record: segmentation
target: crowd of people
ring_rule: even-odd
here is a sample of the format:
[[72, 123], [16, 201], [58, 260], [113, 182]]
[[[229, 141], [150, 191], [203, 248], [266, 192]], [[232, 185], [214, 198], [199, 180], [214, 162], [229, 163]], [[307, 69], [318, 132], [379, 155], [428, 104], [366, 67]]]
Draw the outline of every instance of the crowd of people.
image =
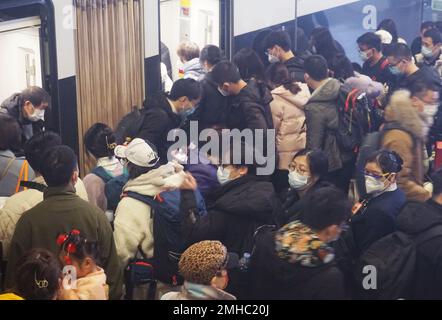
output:
[[[441, 243], [442, 239], [442, 172], [434, 161], [437, 143], [442, 140], [442, 113], [440, 93], [442, 89], [442, 34], [435, 23], [425, 21], [410, 48], [398, 33], [394, 21], [388, 19], [381, 22], [376, 32], [367, 32], [354, 40], [363, 65], [349, 60], [343, 47], [324, 26], [311, 31], [308, 49], [301, 52], [292, 51], [292, 35], [286, 31], [268, 30], [253, 48], [242, 48], [228, 61], [217, 46], [209, 45], [201, 49], [193, 42], [183, 42], [176, 51], [184, 66], [181, 78], [173, 83], [166, 65], [162, 65], [163, 91], [147, 98], [142, 109], [128, 113], [113, 130], [110, 124], [96, 123], [83, 135], [84, 148], [97, 165], [80, 179], [77, 154], [63, 143], [59, 135], [44, 128], [45, 112], [50, 111], [50, 97], [42, 88], [32, 87], [12, 96], [0, 106], [0, 198], [0, 236], [2, 259], [1, 299], [103, 300], [113, 299], [214, 300], [256, 299], [442, 299]], [[228, 148], [208, 149], [190, 138], [184, 146], [174, 150], [169, 134], [180, 130], [189, 134], [193, 122], [198, 124], [198, 134], [209, 128], [216, 137], [232, 142]], [[266, 141], [260, 151], [275, 162], [272, 174], [259, 174], [260, 162], [256, 157], [258, 131]], [[235, 140], [228, 131], [252, 129], [253, 141]], [[367, 286], [366, 265], [377, 268], [376, 286]], [[189, 160], [198, 154], [196, 163]]]

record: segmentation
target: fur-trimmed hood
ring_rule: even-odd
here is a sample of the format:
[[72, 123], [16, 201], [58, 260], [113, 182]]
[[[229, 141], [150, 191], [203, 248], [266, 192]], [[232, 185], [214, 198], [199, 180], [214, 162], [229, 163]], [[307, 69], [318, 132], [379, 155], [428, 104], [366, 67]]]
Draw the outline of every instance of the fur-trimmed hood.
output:
[[386, 108], [385, 113], [385, 118], [386, 122], [397, 122], [405, 129], [410, 133], [412, 133], [416, 138], [425, 139], [430, 128], [419, 115], [419, 114], [415, 107], [413, 107], [410, 97], [410, 92], [406, 90], [399, 90], [392, 95], [389, 104]]

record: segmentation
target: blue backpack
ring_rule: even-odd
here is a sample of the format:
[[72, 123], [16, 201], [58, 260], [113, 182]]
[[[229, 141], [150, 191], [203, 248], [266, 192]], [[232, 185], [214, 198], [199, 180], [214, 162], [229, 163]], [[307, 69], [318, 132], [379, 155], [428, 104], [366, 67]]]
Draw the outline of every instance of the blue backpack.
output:
[[105, 184], [105, 194], [107, 201], [107, 206], [108, 210], [112, 210], [115, 211], [117, 207], [120, 200], [124, 185], [126, 184], [129, 178], [127, 174], [123, 174], [119, 176], [115, 177], [111, 176], [103, 167], [96, 167], [90, 172], [101, 178]]
[[[178, 263], [182, 253], [187, 247], [187, 245], [182, 233], [180, 206], [181, 196], [180, 190], [176, 190], [162, 193], [154, 197], [143, 195], [133, 192], [128, 192], [123, 195], [140, 201], [151, 207], [151, 218], [153, 220], [154, 256], [150, 259], [143, 259], [152, 266], [155, 279], [171, 285], [181, 285], [185, 281], [178, 273]], [[200, 192], [196, 190], [195, 194], [196, 202], [199, 215], [202, 216], [207, 213], [204, 200]], [[145, 253], [141, 252], [142, 256]]]

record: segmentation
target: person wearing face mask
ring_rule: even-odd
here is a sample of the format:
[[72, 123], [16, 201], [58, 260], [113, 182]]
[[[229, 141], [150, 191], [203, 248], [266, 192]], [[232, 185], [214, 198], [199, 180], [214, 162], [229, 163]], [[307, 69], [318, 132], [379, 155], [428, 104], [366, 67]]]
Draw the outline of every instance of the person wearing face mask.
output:
[[306, 58], [311, 54], [307, 51], [300, 55], [295, 55], [291, 49], [292, 45], [291, 41], [290, 36], [286, 31], [273, 31], [266, 37], [265, 42], [265, 47], [269, 62], [271, 63], [280, 62], [284, 63], [289, 71], [291, 81], [304, 82], [304, 62]]
[[184, 127], [188, 116], [193, 112], [201, 99], [202, 91], [200, 83], [192, 79], [180, 79], [175, 82], [169, 94], [161, 94], [147, 99], [144, 104], [144, 109], [142, 115], [143, 118], [142, 123], [135, 137], [147, 140], [156, 146], [162, 164], [167, 163], [167, 151], [171, 143], [167, 141], [167, 136], [170, 130]]
[[406, 45], [401, 43], [397, 43], [390, 46], [388, 57], [390, 72], [397, 78], [391, 85], [389, 89], [389, 95], [400, 89], [404, 89], [411, 90], [415, 82], [420, 81], [424, 81], [435, 86], [441, 86], [441, 79], [437, 72], [432, 68], [428, 66], [423, 66], [419, 67], [414, 63], [412, 54], [410, 48]]
[[215, 66], [212, 70], [212, 75], [215, 82], [218, 86], [218, 90], [222, 95], [230, 97], [229, 105], [226, 114], [226, 122], [225, 124], [228, 129], [237, 129], [241, 131], [245, 129], [252, 129], [255, 136], [257, 129], [262, 129], [264, 140], [263, 142], [264, 150], [261, 151], [264, 156], [275, 157], [275, 150], [267, 150], [267, 138], [269, 129], [273, 129], [273, 121], [270, 107], [270, 103], [273, 99], [270, 90], [253, 80], [247, 82], [242, 79], [240, 72], [236, 65], [227, 61], [222, 61]]
[[442, 49], [441, 51], [442, 43], [442, 36], [438, 29], [430, 29], [424, 33], [422, 40], [422, 46], [421, 53], [416, 55], [415, 58], [418, 66], [428, 66], [434, 68], [438, 72], [439, 76], [442, 76]]
[[392, 129], [385, 132], [382, 139], [381, 146], [384, 149], [396, 152], [404, 160], [403, 169], [397, 174], [397, 182], [399, 186], [404, 192], [408, 200], [425, 201], [432, 195], [424, 186], [424, 176], [429, 169], [425, 162], [427, 158], [425, 150], [425, 142], [437, 111], [439, 98], [439, 92], [434, 89], [431, 84], [422, 81], [414, 82], [411, 93], [404, 90], [400, 90], [394, 93], [391, 97], [390, 102], [385, 111], [385, 122], [397, 125], [397, 129]]
[[329, 164], [326, 180], [348, 193], [351, 178], [353, 174], [355, 161], [355, 153], [351, 150], [342, 148], [338, 141], [336, 133], [339, 126], [337, 106], [338, 97], [342, 86], [339, 80], [328, 77], [328, 64], [324, 57], [317, 55], [312, 55], [306, 60], [305, 69], [306, 71], [305, 78], [307, 85], [314, 91], [304, 109], [305, 113], [307, 130], [306, 137], [306, 149], [311, 150], [318, 149], [324, 151], [328, 158]]
[[424, 36], [425, 32], [436, 27], [435, 23], [431, 21], [424, 21], [421, 25], [420, 29], [420, 33], [419, 36], [414, 39], [411, 45], [411, 49], [413, 56], [415, 56], [420, 53], [421, 53], [422, 45], [422, 40]]
[[[16, 119], [20, 126], [22, 133], [22, 144], [26, 143], [34, 134], [39, 132], [44, 131], [44, 127], [45, 113], [49, 106], [50, 100], [49, 94], [42, 88], [34, 86], [26, 89], [19, 93], [14, 94], [0, 104], [0, 113], [6, 113]], [[21, 150], [14, 150], [12, 151], [20, 153]]]
[[219, 92], [218, 87], [213, 78], [212, 71], [215, 65], [225, 59], [219, 47], [212, 45], [208, 45], [201, 50], [200, 57], [200, 63], [207, 72], [201, 82], [203, 94], [198, 107], [191, 120], [198, 120], [198, 126], [200, 131], [215, 126], [224, 127], [227, 107], [228, 102], [228, 98], [224, 96]]
[[380, 150], [369, 156], [364, 170], [366, 189], [368, 194], [367, 198], [355, 205], [353, 211], [353, 216], [351, 220], [350, 227], [353, 239], [354, 249], [353, 256], [357, 257], [370, 247], [371, 244], [396, 230], [396, 218], [406, 201], [405, 193], [397, 186], [397, 176], [402, 169], [403, 161], [399, 155], [394, 151]]
[[382, 45], [380, 37], [374, 33], [369, 32], [364, 34], [357, 39], [357, 45], [358, 43], [360, 57], [363, 62], [363, 66], [362, 73], [370, 77], [374, 81], [389, 85], [393, 80], [393, 76], [390, 72], [389, 65], [387, 58], [383, 56], [382, 51]]
[[123, 279], [122, 269], [120, 265], [115, 247], [111, 225], [101, 210], [85, 201], [75, 194], [75, 186], [78, 180], [79, 172], [77, 162], [77, 156], [71, 148], [62, 145], [52, 147], [44, 151], [41, 163], [41, 173], [47, 185], [43, 192], [43, 201], [24, 213], [18, 221], [10, 245], [6, 278], [6, 288], [14, 287], [14, 280], [16, 272], [15, 266], [20, 257], [27, 251], [33, 248], [45, 248], [57, 255], [60, 250], [55, 240], [59, 234], [69, 232], [73, 229], [81, 230], [82, 234], [93, 241], [97, 241], [101, 252], [100, 258], [107, 277], [107, 282], [110, 290], [109, 295], [111, 299], [120, 299], [122, 294]]
[[179, 264], [179, 270], [185, 281], [181, 292], [171, 292], [162, 296], [161, 300], [236, 300], [236, 297], [224, 291], [229, 283], [229, 270], [234, 269], [239, 267], [239, 260], [237, 254], [227, 252], [227, 248], [219, 241], [202, 241], [192, 245], [182, 254]]
[[301, 205], [301, 200], [308, 194], [320, 188], [327, 186], [331, 186], [331, 184], [325, 181], [324, 178], [328, 172], [328, 159], [326, 155], [323, 151], [319, 150], [310, 151], [303, 149], [296, 154], [289, 166], [288, 182], [290, 186], [288, 192], [279, 198], [283, 199], [282, 209], [278, 216], [278, 225], [282, 226], [290, 221], [296, 220], [299, 217]]
[[[180, 193], [178, 189], [184, 181], [185, 175], [183, 168], [180, 164], [173, 162], [161, 165], [154, 146], [142, 139], [136, 138], [127, 145], [118, 145], [114, 151], [117, 158], [124, 160], [129, 176], [129, 180], [123, 188], [121, 199], [115, 211], [114, 230], [115, 246], [123, 268], [127, 266], [130, 260], [142, 257], [149, 259], [154, 258], [164, 263], [160, 256], [162, 252], [158, 248], [158, 244], [161, 239], [156, 238], [158, 229], [153, 230], [154, 220], [150, 218], [155, 211], [154, 207], [155, 203], [162, 204], [168, 208], [174, 208], [167, 213], [178, 216], [179, 212]], [[167, 292], [174, 286], [172, 282], [168, 283], [164, 277], [159, 279], [158, 292]], [[199, 191], [195, 189], [197, 204], [198, 214], [205, 212], [204, 202]], [[164, 228], [171, 226], [163, 222], [157, 222]], [[176, 230], [168, 230], [175, 235]]]
[[351, 205], [346, 195], [340, 190], [331, 186], [318, 189], [306, 196], [302, 209], [302, 214], [300, 220], [293, 221], [274, 231], [270, 228], [260, 228], [255, 237], [255, 249], [251, 258], [249, 270], [251, 274], [250, 289], [250, 299], [277, 300], [331, 300], [348, 299], [348, 294], [345, 289], [344, 276], [336, 265], [335, 256], [331, 243], [338, 238], [345, 227], [345, 223], [351, 215]]
[[[274, 216], [279, 208], [279, 202], [274, 191], [273, 184], [256, 175], [256, 165], [247, 163], [248, 153], [254, 151], [247, 145], [242, 143], [236, 147], [232, 144], [230, 149], [222, 157], [217, 174], [221, 187], [211, 195], [211, 202], [208, 206], [206, 215], [200, 216], [194, 214], [195, 198], [188, 190], [194, 190], [198, 187], [195, 179], [188, 173], [188, 183], [183, 184], [181, 194], [181, 204], [180, 208], [184, 219], [183, 227], [189, 244], [208, 239], [221, 241], [229, 251], [234, 252], [241, 256], [246, 252], [250, 253], [253, 246], [253, 234], [258, 227], [275, 222]], [[234, 156], [240, 150], [240, 161]]]

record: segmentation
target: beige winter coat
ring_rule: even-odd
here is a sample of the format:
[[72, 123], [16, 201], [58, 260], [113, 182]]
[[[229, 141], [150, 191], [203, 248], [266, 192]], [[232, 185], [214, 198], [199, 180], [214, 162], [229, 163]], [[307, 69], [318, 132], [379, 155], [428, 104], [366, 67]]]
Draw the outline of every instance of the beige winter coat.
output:
[[395, 151], [400, 155], [404, 162], [402, 170], [398, 173], [398, 185], [404, 192], [408, 200], [425, 201], [429, 199], [431, 195], [423, 186], [425, 170], [424, 163], [424, 150], [425, 140], [429, 130], [428, 126], [419, 116], [418, 112], [412, 105], [408, 91], [401, 90], [393, 94], [385, 112], [385, 118], [386, 122], [398, 122], [400, 126], [406, 130], [390, 130], [386, 132], [383, 138], [382, 145], [385, 149]]
[[295, 95], [288, 90], [283, 86], [275, 88], [272, 92], [273, 100], [270, 104], [274, 126], [276, 131], [276, 147], [279, 157], [278, 169], [283, 170], [288, 170], [288, 167], [293, 158], [294, 154], [300, 150], [305, 148], [306, 140], [306, 135], [304, 107], [310, 98], [310, 93], [306, 84], [300, 83], [296, 83], [301, 87], [301, 91]]
[[[153, 230], [150, 206], [138, 200], [128, 197], [123, 197], [116, 210], [114, 225], [114, 236], [117, 252], [124, 266], [126, 266], [129, 260], [137, 256], [138, 246], [148, 258], [153, 256]], [[183, 182], [185, 175], [183, 167], [177, 164], [169, 163], [129, 181], [123, 189], [123, 193], [131, 191], [142, 195], [155, 196], [162, 192], [169, 190], [178, 188]]]
[[[19, 220], [23, 213], [27, 211], [43, 201], [43, 193], [34, 189], [28, 189], [15, 194], [7, 199], [4, 205], [0, 210], [0, 240], [3, 246], [3, 251], [6, 259], [9, 250], [10, 242], [14, 233], [17, 222]], [[75, 186], [76, 194], [84, 200], [88, 202], [88, 196], [84, 184], [79, 178]], [[42, 184], [46, 184], [43, 177], [40, 176], [34, 179], [34, 182]]]

